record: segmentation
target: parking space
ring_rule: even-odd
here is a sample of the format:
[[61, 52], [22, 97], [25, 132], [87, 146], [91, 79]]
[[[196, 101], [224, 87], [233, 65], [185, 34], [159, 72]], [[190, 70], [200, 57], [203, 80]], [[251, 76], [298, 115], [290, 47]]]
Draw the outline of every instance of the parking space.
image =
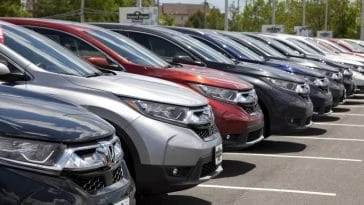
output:
[[217, 178], [192, 189], [174, 193], [146, 200], [145, 204], [187, 204], [192, 205], [249, 204], [331, 204], [352, 204], [364, 204], [364, 197], [363, 193], [364, 187], [364, 174], [363, 170], [364, 152], [364, 95], [356, 95], [354, 99], [349, 99], [346, 103], [334, 109], [332, 115], [315, 119], [314, 125], [310, 129], [270, 137], [257, 146], [247, 150], [224, 153], [224, 172]]

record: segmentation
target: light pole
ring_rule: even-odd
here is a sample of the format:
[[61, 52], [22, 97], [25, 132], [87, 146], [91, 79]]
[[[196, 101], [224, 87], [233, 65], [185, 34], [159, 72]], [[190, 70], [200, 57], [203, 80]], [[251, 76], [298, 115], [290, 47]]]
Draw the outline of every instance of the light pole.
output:
[[276, 23], [276, 0], [273, 0], [272, 3], [272, 24], [275, 25]]
[[325, 29], [323, 30], [327, 31], [328, 27], [328, 0], [326, 0], [325, 9]]
[[364, 0], [361, 0], [362, 7], [361, 8], [361, 30], [360, 39], [363, 40], [364, 40]]
[[80, 16], [80, 22], [83, 23], [84, 21], [84, 14], [85, 0], [81, 0]]
[[224, 24], [224, 30], [227, 31], [228, 29], [228, 0], [225, 0], [225, 9]]
[[302, 18], [302, 26], [305, 26], [305, 19], [306, 9], [306, 5], [305, 0], [302, 0], [303, 5]]

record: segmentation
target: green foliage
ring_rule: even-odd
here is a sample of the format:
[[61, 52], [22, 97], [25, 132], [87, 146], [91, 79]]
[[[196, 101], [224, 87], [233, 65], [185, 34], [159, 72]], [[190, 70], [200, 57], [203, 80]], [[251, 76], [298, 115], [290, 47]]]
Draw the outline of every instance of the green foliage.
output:
[[[45, 17], [77, 21], [80, 21], [80, 12], [81, 0], [37, 0], [32, 13], [24, 11], [20, 8], [20, 0], [1, 0], [0, 11], [0, 16], [24, 16]], [[361, 0], [328, 0], [329, 4], [328, 12], [328, 29], [333, 31], [335, 37], [339, 37], [358, 38], [360, 33], [360, 26]], [[239, 12], [234, 4], [230, 4], [229, 18], [229, 30], [238, 31], [261, 31], [262, 24], [272, 24], [272, 0], [254, 0], [244, 8], [244, 12]], [[85, 9], [84, 11], [85, 21], [103, 21], [118, 22], [118, 7], [132, 7], [136, 5], [136, 0], [85, 0]], [[284, 24], [286, 33], [294, 33], [293, 27], [302, 25], [302, 0], [276, 0], [276, 24]], [[186, 26], [199, 28], [224, 29], [224, 15], [218, 8], [211, 8], [205, 15], [202, 11], [198, 11], [189, 17]], [[306, 20], [305, 25], [311, 27], [314, 33], [319, 30], [323, 30], [325, 26], [325, 4], [326, 0], [305, 0], [306, 4]], [[161, 13], [160, 16], [160, 24], [165, 25], [175, 25], [174, 17]], [[154, 6], [154, 0], [143, 0], [143, 6]]]
[[0, 15], [3, 16], [11, 16], [9, 17], [18, 16], [27, 17], [31, 15], [31, 14], [27, 12], [22, 10], [20, 6], [20, 1], [18, 0], [2, 0], [0, 6]]
[[203, 12], [200, 10], [198, 10], [198, 11], [192, 14], [188, 19], [185, 25], [187, 27], [200, 28], [204, 28], [204, 20], [205, 16]]
[[175, 24], [175, 20], [173, 16], [163, 13], [160, 13], [159, 22], [160, 25], [170, 26], [174, 26]]

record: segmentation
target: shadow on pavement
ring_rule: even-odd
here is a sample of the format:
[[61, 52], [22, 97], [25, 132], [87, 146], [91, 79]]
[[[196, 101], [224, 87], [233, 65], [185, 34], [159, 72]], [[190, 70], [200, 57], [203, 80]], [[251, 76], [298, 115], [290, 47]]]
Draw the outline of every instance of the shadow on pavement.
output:
[[364, 99], [364, 96], [363, 95], [357, 96], [359, 95], [356, 95], [351, 98], [353, 99]]
[[141, 201], [137, 202], [137, 205], [211, 205], [211, 202], [198, 198], [192, 196], [176, 195], [169, 195], [165, 194], [165, 195], [151, 197], [145, 198]]
[[303, 151], [306, 147], [306, 145], [304, 144], [293, 142], [281, 141], [277, 141], [263, 140], [262, 142], [257, 145], [246, 150], [243, 151], [247, 153], [267, 154], [290, 153], [299, 152]]
[[363, 105], [364, 103], [364, 102], [356, 101], [347, 101], [343, 104], [348, 105]]
[[311, 119], [315, 122], [332, 122], [340, 120], [340, 117], [334, 116], [315, 116]]
[[335, 112], [341, 112], [339, 113], [344, 112], [348, 112], [352, 109], [348, 108], [344, 108], [336, 107], [331, 109]]
[[311, 136], [322, 135], [326, 133], [327, 131], [326, 129], [310, 127], [309, 128], [301, 130], [296, 130], [288, 131], [277, 134], [278, 135], [298, 136]]
[[246, 173], [252, 170], [257, 166], [254, 164], [249, 163], [235, 160], [224, 160], [222, 164], [223, 168], [224, 169], [222, 173], [215, 178], [225, 178], [238, 176]]

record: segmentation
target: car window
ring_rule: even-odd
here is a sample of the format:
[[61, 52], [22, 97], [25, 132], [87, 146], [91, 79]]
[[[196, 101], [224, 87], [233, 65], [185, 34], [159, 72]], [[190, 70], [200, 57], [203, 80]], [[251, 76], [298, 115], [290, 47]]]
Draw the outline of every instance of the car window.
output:
[[47, 38], [43, 36], [24, 28], [16, 26], [8, 25], [2, 25], [4, 32], [4, 44], [8, 47], [13, 50], [39, 67], [50, 72], [58, 73], [62, 74], [82, 76], [88, 76], [95, 73], [99, 73], [99, 71], [91, 65], [83, 61], [63, 47]]
[[86, 30], [84, 32], [89, 35], [96, 39], [105, 45], [119, 54], [119, 55], [136, 64], [144, 66], [149, 66], [162, 68], [166, 68], [170, 66], [167, 62], [156, 55], [149, 50], [137, 43], [131, 39], [124, 36], [116, 33], [112, 31], [103, 29], [98, 30], [94, 29]]
[[169, 42], [159, 37], [144, 34], [138, 33], [130, 33], [130, 37], [154, 52], [155, 53], [164, 59], [171, 62], [175, 56], [190, 56], [190, 55], [180, 48], [172, 43]]
[[192, 37], [197, 40], [198, 40], [203, 43], [212, 48], [223, 55], [229, 58], [235, 58], [229, 54], [224, 50], [218, 46], [205, 39], [197, 37], [198, 36], [190, 36]]
[[42, 28], [35, 28], [33, 27], [32, 29], [39, 33], [43, 34], [44, 35], [65, 47], [80, 57], [84, 58], [87, 57], [100, 57], [107, 58], [107, 56], [95, 48], [80, 39], [60, 31], [53, 30]]
[[22, 73], [22, 71], [21, 70], [16, 67], [18, 66], [16, 66], [9, 61], [8, 58], [1, 54], [0, 55], [0, 63], [1, 63], [7, 66], [11, 73]]

